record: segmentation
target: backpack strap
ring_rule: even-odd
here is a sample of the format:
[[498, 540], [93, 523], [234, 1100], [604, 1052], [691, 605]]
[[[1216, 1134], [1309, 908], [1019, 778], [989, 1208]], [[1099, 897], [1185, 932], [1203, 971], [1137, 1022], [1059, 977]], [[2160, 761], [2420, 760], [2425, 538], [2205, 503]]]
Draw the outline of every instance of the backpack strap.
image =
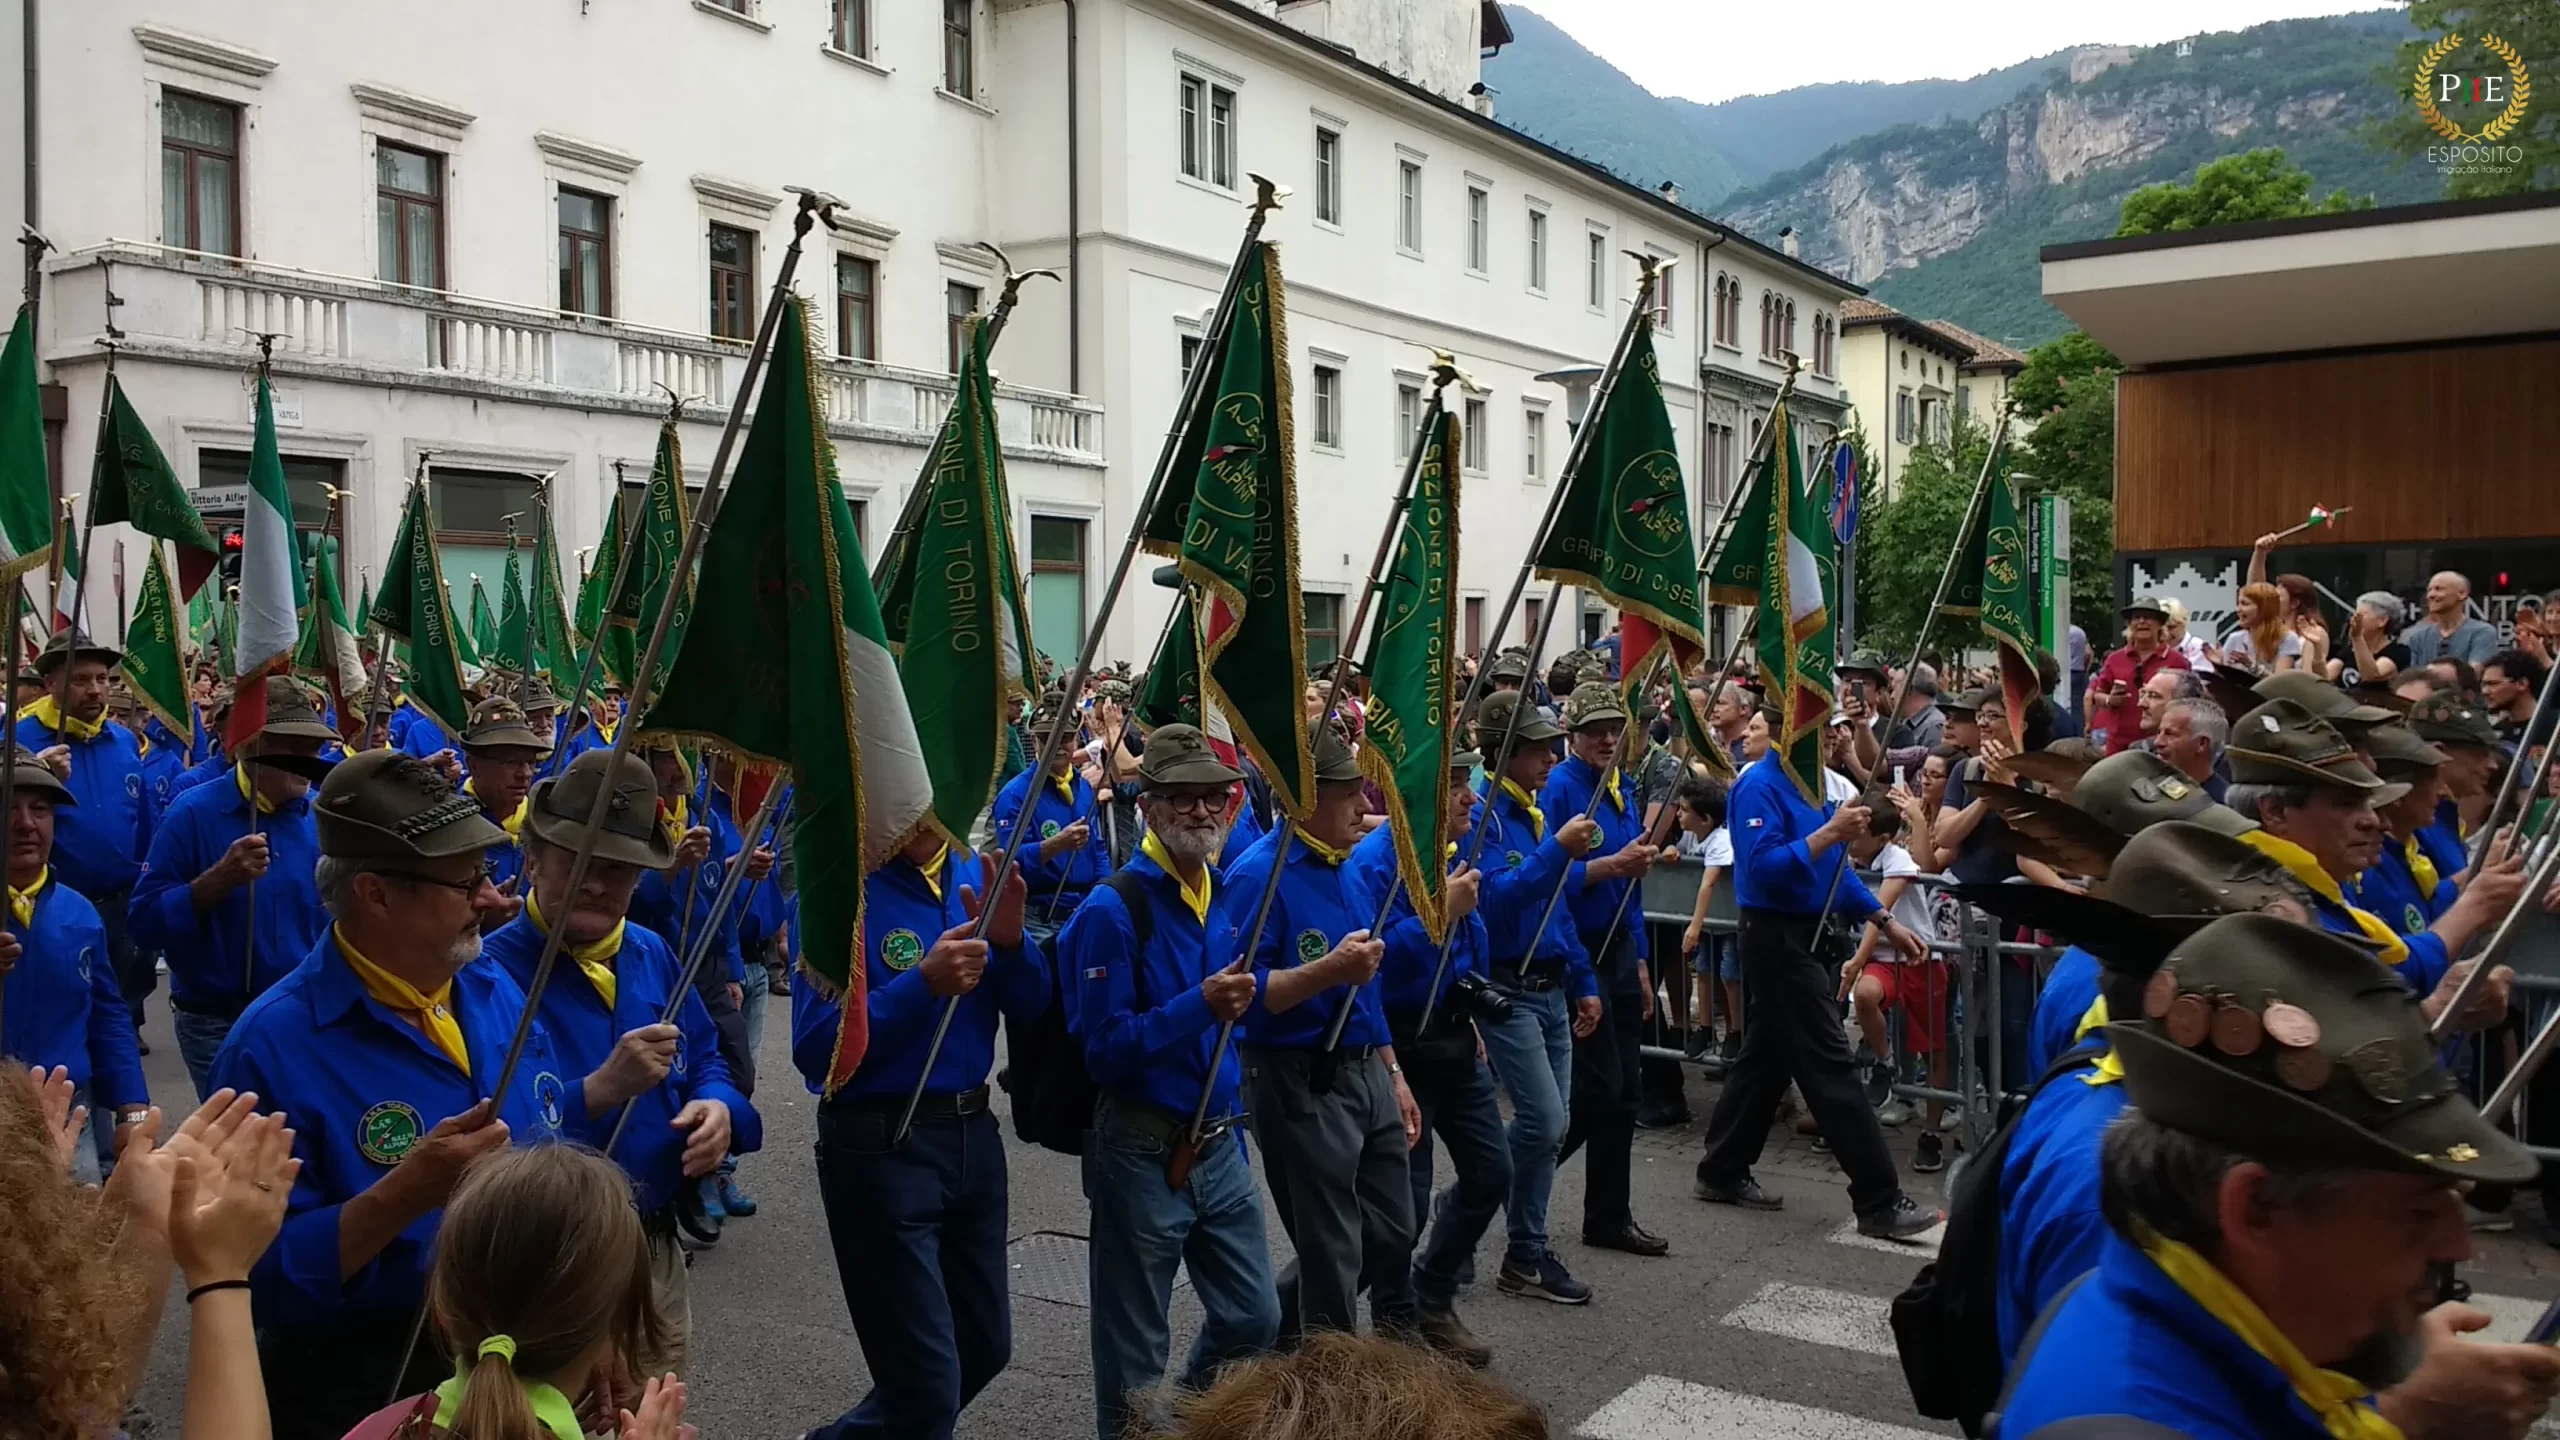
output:
[[1118, 895], [1128, 916], [1139, 949], [1144, 950], [1153, 940], [1153, 911], [1152, 900], [1141, 877], [1131, 870], [1121, 869], [1111, 873], [1102, 883]]

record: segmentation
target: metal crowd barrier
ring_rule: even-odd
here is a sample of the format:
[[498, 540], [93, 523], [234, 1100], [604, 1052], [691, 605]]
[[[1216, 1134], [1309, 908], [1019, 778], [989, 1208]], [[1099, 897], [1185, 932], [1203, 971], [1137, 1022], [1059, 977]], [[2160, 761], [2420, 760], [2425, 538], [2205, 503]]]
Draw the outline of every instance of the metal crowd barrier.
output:
[[[2024, 1055], [2013, 1051], [2032, 1031], [2033, 1001], [2063, 947], [2002, 939], [2002, 923], [1988, 913], [1939, 893], [1956, 883], [1949, 875], [1916, 876], [1933, 917], [1952, 916], [1957, 938], [1947, 938], [1936, 925], [1926, 937], [1934, 958], [1947, 965], [1946, 1009], [1933, 1028], [1951, 1063], [1945, 1087], [1914, 1082], [1902, 1073], [1908, 995], [1899, 984], [1884, 1017], [1896, 1075], [1894, 1094], [1920, 1108], [1932, 1100], [1955, 1110], [1963, 1150], [1977, 1153], [1999, 1123], [2001, 1097], [2025, 1090], [2038, 1077], [2024, 1072]], [[1641, 1053], [1648, 1059], [1698, 1067], [1711, 1076], [1721, 1076], [1727, 1065], [1708, 1043], [1723, 1000], [1710, 970], [1706, 1002], [1693, 1011], [1694, 988], [1702, 981], [1679, 946], [1694, 909], [1704, 868], [1692, 860], [1673, 860], [1657, 866], [1644, 876], [1641, 899], [1650, 933], [1656, 1007]], [[1729, 939], [1739, 932], [1729, 873], [1720, 880], [1701, 926], [1702, 935]], [[1837, 930], [1846, 954], [1854, 951], [1863, 926], [1852, 921]], [[2013, 986], [2026, 981], [2030, 1003], [2017, 1004]], [[1843, 1001], [1846, 1023], [1855, 1026], [1854, 1007]], [[1691, 1016], [1704, 1013], [1707, 1028], [1699, 1033]], [[1881, 877], [1861, 871], [1871, 888]]]

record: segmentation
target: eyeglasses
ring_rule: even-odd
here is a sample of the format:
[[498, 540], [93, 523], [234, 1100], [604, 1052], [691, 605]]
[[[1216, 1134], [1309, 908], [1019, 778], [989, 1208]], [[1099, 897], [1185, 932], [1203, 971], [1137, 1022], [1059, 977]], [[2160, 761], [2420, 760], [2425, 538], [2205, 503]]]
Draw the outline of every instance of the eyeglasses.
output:
[[450, 880], [407, 869], [383, 869], [364, 872], [390, 879], [397, 879], [419, 884], [449, 889], [467, 898], [476, 898], [482, 887], [490, 882], [485, 871], [466, 881]]
[[1223, 808], [1226, 798], [1224, 791], [1205, 793], [1157, 792], [1154, 798], [1176, 812], [1196, 810], [1207, 812], [1213, 812]]

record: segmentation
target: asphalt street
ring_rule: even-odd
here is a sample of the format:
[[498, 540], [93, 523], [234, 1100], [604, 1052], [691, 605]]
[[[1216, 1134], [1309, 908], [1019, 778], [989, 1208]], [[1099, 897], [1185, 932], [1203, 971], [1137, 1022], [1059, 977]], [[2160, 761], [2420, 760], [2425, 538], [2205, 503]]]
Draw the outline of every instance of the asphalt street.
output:
[[[1749, 1214], [1696, 1202], [1688, 1192], [1700, 1142], [1695, 1128], [1639, 1133], [1634, 1172], [1638, 1219], [1673, 1243], [1669, 1257], [1644, 1260], [1579, 1244], [1582, 1180], [1578, 1158], [1559, 1177], [1552, 1216], [1561, 1255], [1597, 1292], [1583, 1309], [1502, 1296], [1491, 1285], [1503, 1235], [1498, 1218], [1479, 1259], [1486, 1281], [1460, 1300], [1462, 1315], [1498, 1351], [1493, 1373], [1547, 1406], [1556, 1431], [1612, 1440], [1885, 1440], [1955, 1431], [1913, 1415], [1885, 1325], [1885, 1303], [1925, 1260], [1927, 1250], [1857, 1239], [1838, 1169], [1782, 1125], [1758, 1174], [1786, 1203], [1782, 1214]], [[766, 1149], [741, 1167], [762, 1213], [730, 1224], [717, 1247], [695, 1257], [690, 1416], [705, 1437], [792, 1437], [854, 1405], [867, 1388], [867, 1371], [847, 1319], [810, 1159], [815, 1105], [788, 1065], [785, 1000], [768, 1010], [761, 1052]], [[1015, 1341], [1012, 1364], [963, 1415], [959, 1435], [1017, 1440], [1086, 1440], [1093, 1432], [1082, 1253], [1088, 1215], [1074, 1158], [1009, 1144]], [[2560, 1293], [2560, 1255], [2530, 1237], [2538, 1207], [2524, 1197], [2516, 1234], [2480, 1236], [2480, 1256], [2464, 1271], [2498, 1319], [2493, 1335], [2518, 1337], [2547, 1299]], [[142, 1397], [160, 1435], [175, 1434], [184, 1370], [185, 1314], [173, 1296]], [[160, 1001], [152, 1002], [146, 1070], [163, 1102], [190, 1095]], [[1177, 1292], [1177, 1355], [1199, 1316], [1185, 1289]], [[1687, 1098], [1702, 1122], [1716, 1087], [1693, 1069]], [[1905, 1176], [1914, 1194], [1936, 1202], [1938, 1176]], [[1889, 1134], [1906, 1168], [1915, 1125]], [[1286, 1247], [1275, 1215], [1268, 1226], [1276, 1247]]]

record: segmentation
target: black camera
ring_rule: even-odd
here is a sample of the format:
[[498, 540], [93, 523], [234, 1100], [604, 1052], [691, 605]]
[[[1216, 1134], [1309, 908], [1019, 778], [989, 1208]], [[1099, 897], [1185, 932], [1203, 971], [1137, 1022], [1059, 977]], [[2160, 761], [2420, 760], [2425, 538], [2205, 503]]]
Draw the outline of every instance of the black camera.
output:
[[1471, 972], [1458, 975], [1451, 981], [1448, 998], [1451, 1009], [1479, 1023], [1498, 1024], [1510, 1021], [1514, 1012], [1514, 1003], [1511, 997], [1495, 987], [1481, 975]]

